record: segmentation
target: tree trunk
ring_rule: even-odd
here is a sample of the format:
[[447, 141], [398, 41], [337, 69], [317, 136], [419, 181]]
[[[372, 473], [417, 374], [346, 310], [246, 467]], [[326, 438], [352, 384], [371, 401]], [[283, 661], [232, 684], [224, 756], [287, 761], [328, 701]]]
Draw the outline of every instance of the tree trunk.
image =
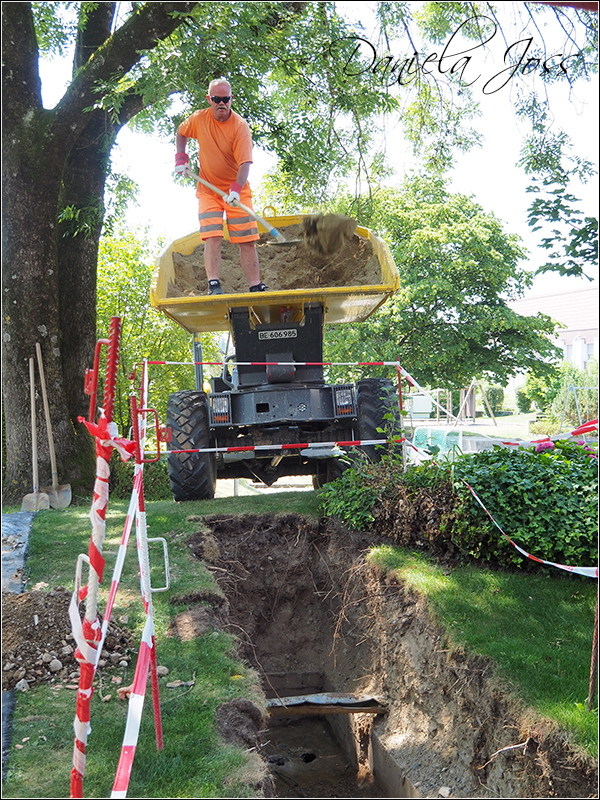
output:
[[79, 415], [87, 417], [89, 400], [84, 393], [84, 378], [86, 369], [92, 366], [96, 340], [109, 334], [105, 331], [96, 332], [96, 280], [98, 245], [104, 217], [103, 201], [109, 156], [116, 137], [116, 128], [109, 123], [106, 114], [100, 112], [88, 125], [72, 149], [66, 164], [60, 203], [61, 208], [72, 207], [79, 215], [76, 221], [64, 221], [59, 224], [58, 255], [59, 277], [59, 314], [63, 353], [62, 366], [66, 388], [66, 401], [71, 420], [75, 423]]
[[[193, 2], [143, 4], [118, 31], [102, 42], [109, 14], [97, 17], [88, 37], [77, 42], [78, 60], [81, 65], [90, 51], [102, 44], [102, 58], [89, 58], [77, 73], [56, 109], [42, 109], [37, 43], [30, 2], [6, 2], [2, 4], [3, 46], [3, 286], [4, 314], [2, 367], [7, 460], [4, 481], [4, 503], [17, 503], [32, 488], [31, 437], [28, 360], [35, 355], [35, 342], [41, 342], [60, 481], [72, 483], [74, 490], [89, 496], [93, 481], [93, 461], [90, 435], [73, 423], [79, 409], [88, 410], [81, 397], [83, 375], [92, 362], [95, 339], [95, 262], [102, 215], [101, 206], [89, 240], [58, 241], [58, 216], [62, 200], [76, 199], [78, 203], [102, 199], [107, 158], [118, 128], [102, 131], [103, 111], [92, 117], [86, 110], [97, 101], [96, 86], [126, 73], [145, 49], [153, 48], [183, 21], [182, 16], [197, 4]], [[49, 484], [51, 479], [41, 400], [39, 396], [38, 426], [40, 453], [40, 484]], [[87, 145], [97, 154], [84, 152]]]
[[[78, 416], [88, 416], [89, 399], [84, 393], [84, 380], [86, 369], [92, 366], [96, 341], [107, 336], [109, 331], [96, 331], [97, 261], [99, 242], [105, 214], [104, 197], [111, 152], [120, 129], [144, 107], [140, 95], [130, 94], [123, 101], [118, 115], [99, 110], [88, 112], [89, 122], [71, 149], [66, 161], [58, 210], [70, 209], [77, 215], [74, 220], [65, 215], [58, 228], [58, 266], [59, 316], [62, 341], [62, 365], [68, 410], [72, 422], [76, 427]], [[110, 34], [116, 3], [102, 3], [88, 14], [86, 28], [79, 30], [74, 60], [74, 73], [86, 63], [89, 58]]]
[[[59, 154], [52, 153], [44, 159], [45, 167], [36, 171], [36, 145], [30, 145], [30, 160], [31, 184], [24, 182], [24, 170], [20, 169], [17, 177], [5, 157], [3, 202], [4, 214], [4, 230], [10, 231], [3, 244], [4, 280], [3, 383], [7, 451], [9, 455], [4, 483], [6, 500], [18, 500], [25, 487], [31, 486], [31, 424], [29, 410], [29, 358], [35, 355], [35, 343], [41, 342], [45, 373], [58, 461], [61, 465], [70, 464], [71, 480], [75, 482], [82, 476], [81, 469], [77, 469], [78, 437], [65, 412], [66, 402], [62, 373], [58, 297], [56, 227], [56, 212], [62, 160]], [[48, 451], [40, 397], [38, 405], [38, 423], [40, 455], [44, 468], [40, 470], [40, 484], [50, 483], [45, 455]]]

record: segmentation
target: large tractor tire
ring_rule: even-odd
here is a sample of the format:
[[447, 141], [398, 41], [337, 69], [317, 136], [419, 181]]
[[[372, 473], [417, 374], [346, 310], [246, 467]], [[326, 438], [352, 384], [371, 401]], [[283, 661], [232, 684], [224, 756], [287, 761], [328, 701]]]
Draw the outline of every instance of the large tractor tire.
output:
[[[358, 439], [363, 440], [383, 439], [389, 436], [390, 428], [394, 435], [398, 435], [398, 425], [399, 415], [398, 396], [392, 381], [388, 379], [371, 378], [362, 380], [357, 382], [357, 405]], [[378, 462], [382, 456], [390, 452], [390, 445], [368, 445], [359, 448], [371, 462]], [[392, 415], [392, 419], [387, 419], [385, 415]], [[381, 433], [378, 428], [383, 429], [386, 433]]]
[[[356, 385], [357, 401], [357, 439], [362, 440], [385, 439], [392, 428], [394, 435], [398, 435], [400, 417], [397, 391], [392, 381], [388, 379], [371, 378], [358, 381]], [[330, 459], [324, 462], [313, 479], [313, 488], [318, 489], [340, 477], [350, 464], [360, 455], [350, 453], [349, 460]], [[389, 447], [389, 445], [369, 445], [358, 448], [371, 462], [378, 462], [384, 454], [390, 453], [392, 449], [398, 451], [400, 446]], [[384, 429], [385, 433], [381, 433], [378, 428]], [[393, 419], [387, 419], [390, 414]]]
[[[169, 397], [167, 409], [166, 424], [171, 431], [171, 441], [168, 445], [168, 450], [191, 450], [211, 447], [207, 397], [204, 392], [194, 391], [179, 391]], [[215, 493], [216, 481], [216, 458], [214, 453], [168, 453], [168, 471], [173, 497], [177, 501], [212, 499]]]
[[313, 488], [317, 490], [321, 489], [327, 484], [341, 477], [348, 465], [336, 458], [326, 459], [320, 466], [319, 472], [313, 476], [312, 480]]

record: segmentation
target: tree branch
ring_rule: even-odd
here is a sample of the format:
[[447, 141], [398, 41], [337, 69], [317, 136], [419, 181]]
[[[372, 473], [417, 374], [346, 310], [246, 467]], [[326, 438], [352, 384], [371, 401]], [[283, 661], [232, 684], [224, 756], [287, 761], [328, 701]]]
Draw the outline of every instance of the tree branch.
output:
[[[75, 77], [55, 110], [56, 114], [55, 127], [57, 131], [68, 124], [69, 138], [77, 135], [87, 122], [82, 112], [98, 100], [98, 96], [95, 90], [99, 84], [113, 82], [124, 76], [140, 59], [140, 52], [154, 48], [162, 40], [168, 37], [181, 23], [181, 16], [192, 11], [198, 2], [147, 2], [127, 20], [124, 25], [99, 46]], [[75, 130], [71, 127], [74, 115], [82, 115]]]
[[41, 83], [38, 67], [39, 54], [33, 16], [30, 2], [3, 2], [2, 6], [3, 72], [3, 111], [4, 130], [9, 129], [17, 118], [23, 118], [33, 110], [38, 111], [42, 108]]
[[95, 5], [85, 18], [85, 24], [81, 24], [81, 16], [78, 28], [76, 45], [73, 63], [73, 77], [84, 66], [99, 47], [109, 38], [117, 2], [102, 2]]

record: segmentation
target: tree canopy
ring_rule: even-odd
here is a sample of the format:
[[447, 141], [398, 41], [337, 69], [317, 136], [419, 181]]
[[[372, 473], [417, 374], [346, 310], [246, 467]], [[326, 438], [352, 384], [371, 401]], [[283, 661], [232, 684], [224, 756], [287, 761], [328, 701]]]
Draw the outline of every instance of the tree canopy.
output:
[[588, 273], [598, 266], [598, 219], [583, 213], [580, 201], [569, 188], [574, 178], [584, 183], [598, 172], [590, 161], [575, 154], [564, 130], [554, 131], [549, 123], [549, 110], [547, 101], [540, 103], [535, 99], [530, 99], [519, 108], [519, 113], [531, 120], [532, 132], [524, 141], [519, 162], [532, 181], [527, 190], [534, 196], [528, 212], [528, 222], [534, 231], [543, 231], [544, 235], [540, 247], [549, 252], [548, 260], [537, 268], [537, 273], [554, 272], [564, 275], [592, 278]]
[[370, 213], [390, 245], [400, 276], [400, 290], [365, 322], [355, 326], [328, 326], [326, 338], [327, 359], [333, 361], [399, 360], [420, 383], [455, 388], [467, 386], [474, 377], [485, 378], [503, 384], [519, 370], [530, 368], [542, 371], [551, 367], [546, 362], [557, 357], [558, 351], [547, 338], [555, 329], [554, 322], [541, 314], [531, 317], [520, 316], [509, 307], [509, 301], [520, 296], [531, 283], [532, 275], [520, 264], [525, 254], [518, 237], [505, 232], [500, 221], [463, 194], [449, 194], [440, 178], [414, 177], [406, 180], [401, 190], [383, 189], [372, 194]]
[[[373, 143], [383, 114], [396, 114], [421, 163], [434, 173], [449, 169], [455, 152], [475, 146], [478, 84], [471, 83], [472, 52], [457, 53], [448, 61], [446, 45], [465, 40], [481, 54], [492, 33], [506, 45], [505, 67], [484, 85], [491, 91], [504, 82], [526, 81], [533, 72], [544, 82], [584, 80], [595, 67], [597, 14], [528, 3], [516, 4], [522, 27], [500, 28], [493, 3], [468, 3], [373, 3], [373, 24], [368, 31], [345, 18], [341, 7], [332, 2], [200, 3], [196, 2], [86, 3], [3, 2], [3, 247], [4, 313], [3, 384], [7, 450], [6, 493], [16, 499], [30, 483], [30, 426], [23, 413], [29, 397], [27, 361], [40, 339], [44, 353], [59, 469], [72, 483], [88, 484], [93, 461], [89, 438], [75, 422], [88, 406], [82, 390], [85, 370], [92, 363], [95, 340], [98, 244], [106, 212], [104, 195], [110, 173], [110, 153], [120, 129], [126, 124], [172, 136], [179, 119], [202, 104], [209, 79], [226, 74], [234, 83], [238, 110], [249, 120], [255, 140], [279, 156], [274, 182], [290, 208], [323, 207], [335, 197], [341, 180], [353, 176], [360, 189], [381, 174], [386, 162]], [[72, 80], [54, 109], [42, 106], [39, 55], [72, 55]], [[544, 33], [525, 38], [527, 24], [541, 32], [543, 14], [550, 15], [561, 35], [561, 60], [545, 49]], [[47, 478], [49, 458], [41, 441], [41, 481]], [[530, 45], [512, 48], [514, 33]]]

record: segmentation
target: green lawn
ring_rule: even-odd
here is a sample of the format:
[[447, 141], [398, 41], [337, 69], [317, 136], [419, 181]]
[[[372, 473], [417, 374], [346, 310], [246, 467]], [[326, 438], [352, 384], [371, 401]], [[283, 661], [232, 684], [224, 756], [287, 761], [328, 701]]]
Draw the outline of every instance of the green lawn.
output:
[[395, 574], [400, 581], [409, 585], [427, 597], [434, 616], [445, 629], [452, 645], [466, 647], [470, 652], [492, 659], [497, 667], [497, 675], [510, 690], [538, 713], [557, 722], [561, 728], [571, 733], [579, 745], [596, 758], [598, 742], [598, 711], [588, 711], [588, 697], [595, 609], [598, 581], [559, 572], [531, 574], [498, 571], [472, 566], [457, 567], [448, 574], [422, 554], [390, 546], [373, 548], [369, 556], [370, 561]]
[[[156, 753], [150, 688], [147, 698], [129, 791], [131, 797], [240, 797], [252, 795], [257, 772], [256, 755], [221, 743], [214, 727], [214, 709], [233, 697], [255, 697], [259, 678], [236, 660], [232, 639], [225, 633], [210, 632], [191, 642], [181, 642], [164, 636], [171, 618], [185, 607], [172, 601], [192, 590], [219, 591], [207, 569], [190, 555], [186, 538], [201, 527], [203, 514], [296, 513], [316, 516], [320, 514], [316, 492], [283, 492], [267, 496], [247, 495], [194, 503], [152, 502], [147, 504], [149, 536], [168, 539], [172, 582], [171, 591], [154, 595], [158, 661], [170, 669], [169, 679], [160, 679], [165, 751]], [[370, 558], [427, 596], [434, 616], [446, 628], [450, 642], [494, 660], [500, 680], [537, 713], [554, 720], [591, 754], [597, 754], [597, 713], [586, 710], [597, 581], [566, 575], [501, 573], [476, 567], [462, 567], [447, 573], [420, 554], [388, 547], [374, 549]], [[5, 797], [65, 797], [69, 796], [75, 693], [43, 685], [18, 694], [7, 778], [2, 789]], [[39, 513], [33, 523], [27, 565], [28, 587], [40, 582], [72, 590], [77, 553], [87, 552], [90, 534], [88, 505]], [[105, 797], [110, 795], [125, 724], [126, 704], [115, 700], [103, 704], [97, 691], [92, 700], [92, 724], [84, 786], [85, 797]], [[144, 617], [140, 599], [135, 542], [131, 542], [112, 619], [126, 615], [138, 642]], [[128, 504], [110, 501], [105, 546], [107, 568], [100, 608], [104, 605]], [[156, 586], [165, 585], [161, 546], [151, 545], [152, 582]], [[196, 682], [191, 688], [165, 689], [165, 681], [178, 679]], [[131, 669], [124, 679], [131, 680]]]
[[[171, 501], [147, 503], [148, 536], [168, 539], [172, 591], [153, 594], [158, 662], [170, 669], [169, 677], [160, 679], [162, 717], [165, 748], [161, 754], [156, 751], [151, 693], [149, 685], [129, 790], [129, 797], [241, 797], [254, 795], [258, 755], [223, 744], [215, 732], [214, 709], [234, 697], [257, 697], [258, 677], [236, 660], [233, 639], [224, 632], [208, 632], [192, 642], [182, 642], [165, 636], [171, 618], [186, 607], [172, 601], [192, 590], [220, 591], [203, 565], [192, 557], [185, 540], [202, 526], [201, 515], [241, 513], [318, 513], [315, 492], [285, 492], [266, 497], [244, 496], [178, 504]], [[17, 693], [11, 749], [3, 796], [16, 798], [69, 797], [76, 692], [37, 684], [26, 693]], [[62, 511], [51, 510], [36, 514], [30, 536], [26, 574], [29, 589], [40, 582], [73, 590], [77, 554], [87, 553], [90, 537], [89, 506], [72, 506]], [[92, 698], [92, 731], [88, 739], [84, 797], [109, 797], [125, 730], [127, 703], [115, 700], [116, 690], [106, 674], [102, 692], [97, 688]], [[145, 622], [140, 596], [135, 539], [133, 531], [112, 617], [113, 621], [125, 615], [138, 643]], [[117, 550], [121, 539], [128, 504], [123, 501], [110, 501], [106, 519], [106, 537], [103, 551], [107, 564], [98, 609], [104, 609]], [[153, 586], [165, 585], [162, 545], [149, 545]], [[196, 681], [193, 687], [166, 689], [167, 681]], [[120, 670], [124, 685], [133, 679], [133, 670]], [[114, 699], [104, 704], [99, 695], [111, 692]]]

